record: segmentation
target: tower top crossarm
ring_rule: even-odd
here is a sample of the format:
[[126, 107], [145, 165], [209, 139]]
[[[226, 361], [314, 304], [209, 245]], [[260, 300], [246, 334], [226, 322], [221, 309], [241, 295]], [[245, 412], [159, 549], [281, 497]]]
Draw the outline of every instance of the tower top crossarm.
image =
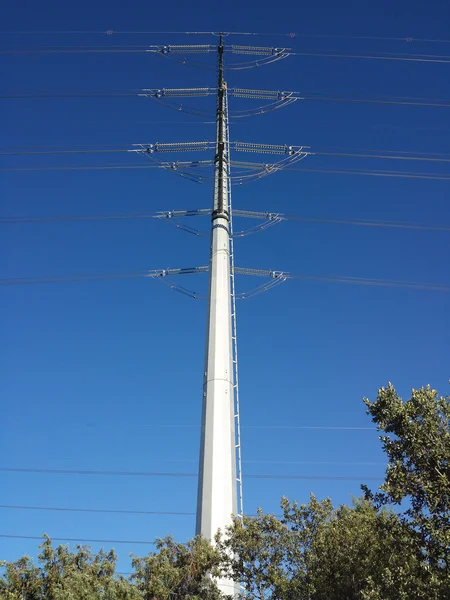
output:
[[219, 46], [209, 44], [204, 44], [170, 45], [150, 46], [146, 51], [164, 54], [180, 54], [207, 53], [216, 52], [218, 47], [222, 47], [222, 52], [229, 52], [235, 54], [239, 54], [259, 56], [272, 56], [285, 53], [289, 54], [290, 48], [282, 47], [256, 46], [234, 45], [224, 45], [222, 35], [219, 38]]
[[216, 52], [221, 54], [226, 53], [237, 55], [253, 56], [256, 59], [246, 62], [231, 62], [227, 65], [227, 69], [232, 70], [246, 69], [267, 64], [288, 57], [291, 49], [284, 47], [254, 46], [232, 45], [224, 45], [223, 40], [223, 35], [219, 33], [219, 45], [217, 46], [210, 44], [168, 45], [158, 45], [149, 46], [146, 51], [164, 56], [173, 59], [182, 64], [189, 64], [203, 68], [211, 68], [211, 66], [206, 64], [188, 60], [186, 56]]

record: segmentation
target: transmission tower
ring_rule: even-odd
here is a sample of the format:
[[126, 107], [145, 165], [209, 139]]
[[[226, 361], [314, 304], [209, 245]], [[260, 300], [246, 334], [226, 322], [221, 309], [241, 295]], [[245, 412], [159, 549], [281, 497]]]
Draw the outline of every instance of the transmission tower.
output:
[[[234, 254], [234, 238], [263, 229], [280, 221], [279, 215], [236, 210], [239, 216], [262, 219], [263, 223], [246, 231], [234, 233], [231, 189], [233, 181], [245, 183], [278, 171], [309, 155], [303, 146], [270, 145], [230, 141], [228, 97], [269, 100], [266, 106], [236, 112], [236, 118], [270, 112], [299, 99], [290, 92], [228, 88], [225, 78], [224, 54], [228, 53], [258, 57], [248, 62], [226, 64], [229, 69], [243, 69], [270, 63], [287, 57], [289, 53], [286, 48], [224, 45], [224, 34], [218, 34], [218, 45], [182, 45], [152, 47], [148, 50], [184, 63], [189, 62], [186, 56], [199, 53], [217, 53], [217, 87], [146, 89], [141, 94], [179, 110], [177, 99], [188, 97], [216, 96], [216, 140], [210, 141], [140, 144], [132, 150], [183, 176], [198, 182], [208, 179], [213, 181], [213, 205], [211, 210], [175, 211], [160, 214], [164, 218], [211, 215], [211, 238], [209, 266], [148, 273], [153, 277], [209, 271], [208, 315], [207, 322], [197, 507], [196, 520], [196, 533], [212, 541], [218, 529], [223, 531], [232, 521], [232, 516], [243, 517], [243, 505], [236, 312], [236, 301], [266, 290], [284, 281], [288, 277], [284, 272], [249, 269], [235, 267]], [[213, 160], [173, 162], [159, 161], [159, 153], [205, 151], [215, 151]], [[267, 282], [244, 294], [236, 295], [235, 274], [263, 276], [270, 278]], [[260, 163], [231, 160], [231, 152], [243, 152], [284, 155], [277, 163]], [[222, 593], [234, 595], [239, 591], [238, 584], [229, 580], [221, 580], [217, 582]], [[182, 107], [186, 112], [203, 115], [207, 114], [204, 110], [194, 107]], [[177, 290], [195, 297], [189, 290], [172, 285]]]

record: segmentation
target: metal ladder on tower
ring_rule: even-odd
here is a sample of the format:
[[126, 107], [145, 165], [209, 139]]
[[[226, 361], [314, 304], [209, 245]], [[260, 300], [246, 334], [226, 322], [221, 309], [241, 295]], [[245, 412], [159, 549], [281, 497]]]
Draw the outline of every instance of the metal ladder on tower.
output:
[[[242, 520], [244, 514], [243, 495], [242, 460], [241, 444], [240, 415], [239, 380], [238, 355], [237, 334], [236, 303], [235, 272], [234, 252], [233, 225], [233, 216], [230, 171], [230, 165], [228, 165], [227, 172], [228, 176], [227, 195], [228, 212], [229, 216], [230, 254], [230, 273], [231, 311], [232, 345], [233, 380], [234, 398], [235, 439], [236, 459], [236, 474], [237, 496], [237, 517]], [[227, 143], [229, 143], [228, 96], [226, 92], [225, 97], [225, 111]]]

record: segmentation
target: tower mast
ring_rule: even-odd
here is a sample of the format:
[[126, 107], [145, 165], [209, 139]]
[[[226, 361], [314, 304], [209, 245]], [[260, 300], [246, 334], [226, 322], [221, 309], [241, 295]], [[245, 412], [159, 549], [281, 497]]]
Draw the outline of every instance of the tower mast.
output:
[[[275, 90], [228, 89], [224, 77], [224, 52], [256, 56], [257, 60], [231, 65], [233, 69], [269, 64], [289, 56], [288, 49], [237, 45], [223, 46], [223, 34], [219, 34], [218, 47], [211, 44], [154, 46], [149, 51], [175, 58], [180, 54], [205, 53], [217, 51], [217, 87], [145, 89], [143, 95], [168, 104], [172, 108], [177, 107], [176, 98], [216, 95], [216, 141], [205, 141], [138, 144], [132, 151], [143, 154], [161, 167], [200, 182], [204, 177], [199, 167], [214, 167], [214, 188], [212, 209], [197, 209], [193, 211], [171, 211], [163, 217], [211, 215], [210, 259], [208, 267], [173, 269], [152, 273], [152, 277], [209, 271], [209, 287], [199, 469], [196, 521], [196, 533], [213, 542], [218, 530], [224, 531], [232, 522], [234, 516], [243, 516], [243, 510], [236, 317], [235, 273], [268, 277], [271, 281], [239, 296], [245, 298], [265, 291], [286, 280], [289, 275], [281, 271], [268, 271], [234, 267], [233, 216], [231, 196], [230, 147], [235, 151], [279, 155], [283, 157], [273, 164], [235, 161], [233, 165], [239, 174], [234, 178], [241, 182], [264, 177], [292, 165], [308, 155], [303, 146], [293, 146], [229, 141], [228, 97], [270, 100], [267, 108], [261, 107], [239, 112], [240, 117], [276, 110], [301, 98], [293, 92], [282, 92]], [[209, 150], [215, 147], [214, 161], [160, 161], [155, 154], [168, 152]], [[282, 220], [278, 214], [241, 211], [240, 216], [266, 220], [262, 225], [237, 234], [241, 236], [266, 227]], [[228, 595], [237, 596], [240, 586], [231, 580], [222, 579], [217, 582], [221, 591]], [[188, 112], [201, 115], [205, 112], [190, 108]], [[179, 288], [183, 292], [196, 297], [195, 293]]]
[[[214, 162], [214, 187], [211, 232], [209, 291], [203, 395], [196, 533], [212, 541], [218, 529], [222, 530], [231, 523], [231, 516], [237, 514], [236, 454], [233, 355], [233, 330], [232, 326], [230, 229], [231, 223], [229, 196], [229, 155], [227, 91], [224, 76], [223, 56], [224, 52], [223, 38], [220, 34], [218, 48], [218, 68], [215, 157]], [[231, 594], [230, 583], [223, 582], [223, 592]]]

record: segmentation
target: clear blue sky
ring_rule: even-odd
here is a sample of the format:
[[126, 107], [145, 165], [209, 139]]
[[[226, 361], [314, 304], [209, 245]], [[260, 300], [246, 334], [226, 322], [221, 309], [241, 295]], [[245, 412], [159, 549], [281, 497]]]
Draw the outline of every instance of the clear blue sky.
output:
[[[0, 445], [2, 467], [149, 471], [195, 473], [197, 469], [206, 306], [146, 279], [4, 287], [0, 302], [3, 355], [1, 361], [2, 431]], [[244, 473], [357, 477], [353, 480], [245, 480], [245, 511], [276, 511], [281, 494], [303, 503], [311, 492], [343, 503], [359, 493], [359, 482], [374, 485], [385, 469], [375, 430], [304, 429], [300, 427], [371, 427], [360, 397], [375, 397], [378, 388], [391, 380], [402, 394], [428, 383], [447, 395], [449, 371], [449, 294], [438, 292], [294, 281], [238, 305]], [[0, 18], [4, 31], [62, 31], [219, 30], [447, 39], [450, 10], [447, 2], [361, 2], [267, 3], [231, 0], [225, 12], [212, 2], [134, 3], [30, 1], [19, 0], [2, 4]], [[240, 266], [289, 270], [296, 273], [355, 276], [449, 284], [449, 232], [300, 223], [286, 223], [236, 242], [236, 263]], [[208, 238], [189, 236], [161, 222], [131, 221], [1, 225], [2, 278], [128, 271], [207, 264]], [[232, 124], [232, 137], [238, 140], [387, 151], [449, 153], [450, 108], [304, 101], [276, 113]], [[274, 175], [234, 192], [235, 208], [289, 212], [305, 216], [405, 221], [450, 226], [449, 180], [293, 172]], [[124, 149], [137, 142], [213, 139], [214, 126], [139, 98], [2, 100], [2, 148], [117, 144]], [[132, 170], [2, 172], [1, 216], [115, 213], [210, 207], [212, 190], [162, 171]], [[297, 56], [268, 67], [228, 74], [229, 85], [326, 93], [339, 96], [450, 98], [449, 64], [442, 63], [326, 58]], [[3, 55], [2, 90], [99, 90], [215, 85], [214, 71], [191, 69], [145, 53]], [[1, 505], [171, 511], [195, 511], [196, 479], [0, 473]], [[170, 532], [181, 541], [193, 534], [194, 517], [100, 514], [0, 509], [1, 534], [146, 541]], [[450, 43], [295, 37], [289, 44], [301, 51], [334, 51], [347, 54], [390, 53], [450, 55]], [[128, 45], [207, 42], [211, 39], [160, 35], [23, 35], [2, 35], [1, 49], [70, 45]], [[446, 163], [311, 156], [308, 167], [333, 170], [379, 169], [450, 175]], [[138, 157], [111, 155], [2, 157], [2, 168], [59, 165], [141, 164]], [[0, 539], [0, 559], [36, 554], [37, 541]], [[128, 570], [128, 553], [144, 553], [150, 546], [118, 545], [121, 570]], [[282, 44], [287, 38], [236, 38], [239, 43]], [[206, 289], [205, 275], [179, 282], [194, 289]], [[240, 292], [256, 282], [238, 281]], [[193, 226], [207, 228], [207, 219]]]

